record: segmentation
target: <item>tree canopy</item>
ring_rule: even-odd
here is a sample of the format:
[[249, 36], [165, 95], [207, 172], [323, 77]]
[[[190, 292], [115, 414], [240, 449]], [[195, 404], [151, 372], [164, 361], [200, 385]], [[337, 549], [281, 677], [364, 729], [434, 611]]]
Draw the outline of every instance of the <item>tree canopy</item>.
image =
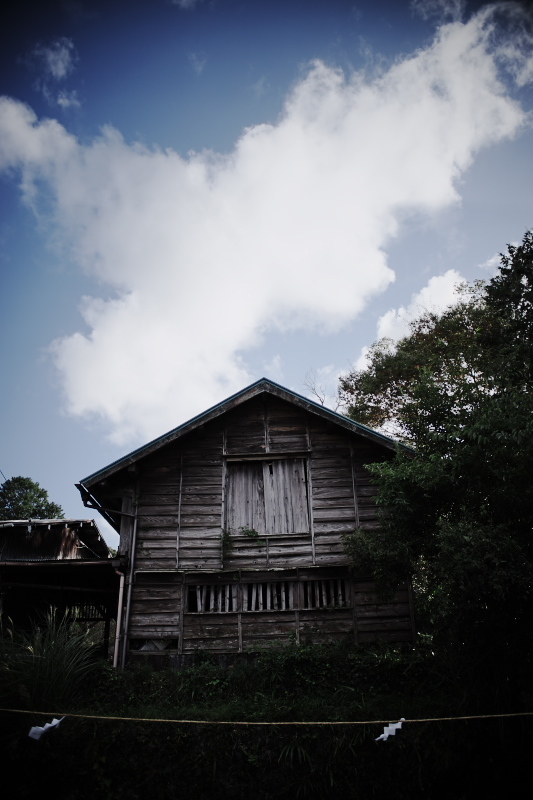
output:
[[496, 276], [488, 282], [463, 287], [459, 303], [441, 314], [427, 313], [411, 323], [409, 334], [397, 343], [380, 341], [370, 350], [368, 368], [345, 375], [339, 387], [351, 418], [394, 432], [413, 449], [401, 451], [391, 463], [370, 466], [378, 482], [383, 524], [379, 533], [356, 531], [346, 542], [357, 568], [371, 570], [384, 587], [391, 586], [401, 577], [412, 576], [432, 631], [464, 645], [466, 640], [478, 647], [507, 641], [529, 630], [533, 601], [533, 489], [531, 478], [533, 453], [533, 232], [527, 232], [520, 246], [509, 246]]
[[0, 520], [17, 519], [45, 519], [64, 518], [63, 508], [49, 500], [48, 492], [37, 483], [29, 478], [18, 476], [5, 481], [0, 488]]

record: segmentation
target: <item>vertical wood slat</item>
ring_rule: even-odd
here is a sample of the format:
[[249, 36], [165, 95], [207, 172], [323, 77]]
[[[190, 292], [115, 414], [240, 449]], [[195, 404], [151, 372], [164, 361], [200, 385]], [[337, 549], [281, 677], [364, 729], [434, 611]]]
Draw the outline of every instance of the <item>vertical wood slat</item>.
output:
[[186, 589], [184, 581], [184, 576], [182, 575], [180, 590], [181, 593], [180, 598], [179, 627], [178, 630], [179, 634], [178, 643], [178, 654], [182, 655], [183, 651], [183, 642], [184, 620], [184, 614], [186, 599]]
[[356, 476], [355, 472], [354, 453], [353, 446], [350, 446], [350, 459], [352, 479], [353, 497], [354, 502], [355, 524], [355, 529], [359, 528], [359, 506], [357, 494]]
[[[312, 564], [316, 566], [316, 556], [315, 537], [314, 526], [313, 503], [313, 496], [312, 473], [310, 462], [310, 460], [308, 460], [305, 465], [306, 469], [306, 484], [307, 504], [308, 524], [311, 537], [311, 546]], [[311, 438], [309, 430], [309, 426], [307, 426], [307, 434], [308, 446], [310, 449], [310, 444]]]
[[264, 445], [265, 453], [269, 453], [270, 449], [269, 424], [268, 407], [267, 403], [266, 398], [264, 398], [263, 405], [263, 417], [264, 425], [263, 423], [264, 431]]
[[129, 552], [131, 548], [131, 539], [133, 528], [133, 516], [129, 516], [133, 514], [133, 498], [130, 494], [126, 494], [122, 499], [121, 510], [124, 512], [120, 519], [120, 537], [118, 553], [121, 555]]
[[[224, 535], [224, 531], [229, 531], [226, 516], [226, 505], [227, 483], [227, 464], [225, 459], [223, 459], [222, 468], [222, 487], [221, 510], [222, 537]], [[221, 540], [220, 555], [220, 568], [224, 569], [224, 558], [225, 556], [223, 544], [223, 540]]]
[[180, 545], [181, 523], [182, 490], [183, 484], [183, 454], [181, 454], [180, 459], [180, 477], [179, 486], [178, 509], [177, 527], [176, 544], [176, 568], [179, 568], [180, 562]]
[[327, 589], [327, 585], [326, 581], [322, 581], [322, 588], [323, 606], [326, 607], [330, 604], [328, 602]]

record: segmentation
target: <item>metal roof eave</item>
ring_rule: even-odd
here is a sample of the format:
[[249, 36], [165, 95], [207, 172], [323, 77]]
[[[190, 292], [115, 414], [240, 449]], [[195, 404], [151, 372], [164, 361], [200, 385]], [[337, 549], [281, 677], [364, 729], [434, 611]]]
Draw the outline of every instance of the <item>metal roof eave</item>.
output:
[[266, 392], [296, 405], [303, 409], [353, 433], [356, 433], [394, 452], [399, 448], [409, 450], [411, 449], [391, 438], [313, 401], [266, 378], [261, 379], [177, 427], [81, 480], [80, 483], [89, 488], [100, 481], [131, 465], [165, 445], [196, 429], [260, 394]]

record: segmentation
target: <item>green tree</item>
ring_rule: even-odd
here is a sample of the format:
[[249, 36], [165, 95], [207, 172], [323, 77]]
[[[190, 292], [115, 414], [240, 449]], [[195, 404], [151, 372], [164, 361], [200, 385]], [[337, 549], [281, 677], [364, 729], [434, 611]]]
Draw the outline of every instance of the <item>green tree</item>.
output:
[[379, 342], [371, 351], [368, 369], [347, 375], [340, 385], [350, 415], [369, 423], [393, 426], [412, 449], [401, 449], [393, 462], [370, 466], [379, 484], [378, 501], [382, 508], [382, 529], [378, 532], [357, 531], [347, 538], [347, 547], [358, 569], [371, 569], [385, 590], [406, 574], [413, 577], [426, 625], [442, 642], [477, 655], [498, 651], [517, 654], [520, 647], [530, 646], [530, 621], [533, 608], [533, 487], [531, 476], [533, 455], [533, 233], [527, 232], [520, 247], [509, 246], [497, 275], [490, 282], [463, 288], [462, 301], [442, 314], [426, 314], [412, 323], [410, 334], [396, 344]]
[[63, 508], [49, 500], [48, 492], [35, 482], [29, 478], [18, 476], [5, 481], [0, 488], [0, 520], [17, 519], [45, 519], [64, 518]]
[[480, 341], [487, 326], [494, 327], [494, 320], [487, 308], [484, 296], [485, 286], [481, 281], [471, 287], [465, 284], [460, 287], [461, 301], [441, 314], [429, 312], [410, 323], [410, 334], [396, 343], [386, 337], [370, 347], [367, 369], [354, 370], [340, 379], [339, 394], [349, 417], [372, 427], [376, 427], [394, 434], [402, 441], [419, 449], [424, 446], [429, 438], [434, 447], [434, 434], [449, 429], [451, 417], [460, 425], [465, 423], [475, 405], [493, 391], [493, 378], [485, 369], [487, 357], [485, 344]]

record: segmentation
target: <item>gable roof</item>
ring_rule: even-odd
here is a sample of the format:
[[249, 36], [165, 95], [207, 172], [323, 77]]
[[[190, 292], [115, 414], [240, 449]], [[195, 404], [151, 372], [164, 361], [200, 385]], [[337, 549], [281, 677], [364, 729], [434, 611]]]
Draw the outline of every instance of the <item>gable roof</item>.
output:
[[331, 423], [348, 431], [359, 435], [391, 451], [395, 451], [400, 444], [389, 437], [313, 401], [266, 378], [261, 379], [163, 435], [153, 440], [100, 470], [82, 479], [81, 484], [88, 487], [133, 464], [162, 447], [176, 440], [257, 396], [266, 393], [288, 402]]

